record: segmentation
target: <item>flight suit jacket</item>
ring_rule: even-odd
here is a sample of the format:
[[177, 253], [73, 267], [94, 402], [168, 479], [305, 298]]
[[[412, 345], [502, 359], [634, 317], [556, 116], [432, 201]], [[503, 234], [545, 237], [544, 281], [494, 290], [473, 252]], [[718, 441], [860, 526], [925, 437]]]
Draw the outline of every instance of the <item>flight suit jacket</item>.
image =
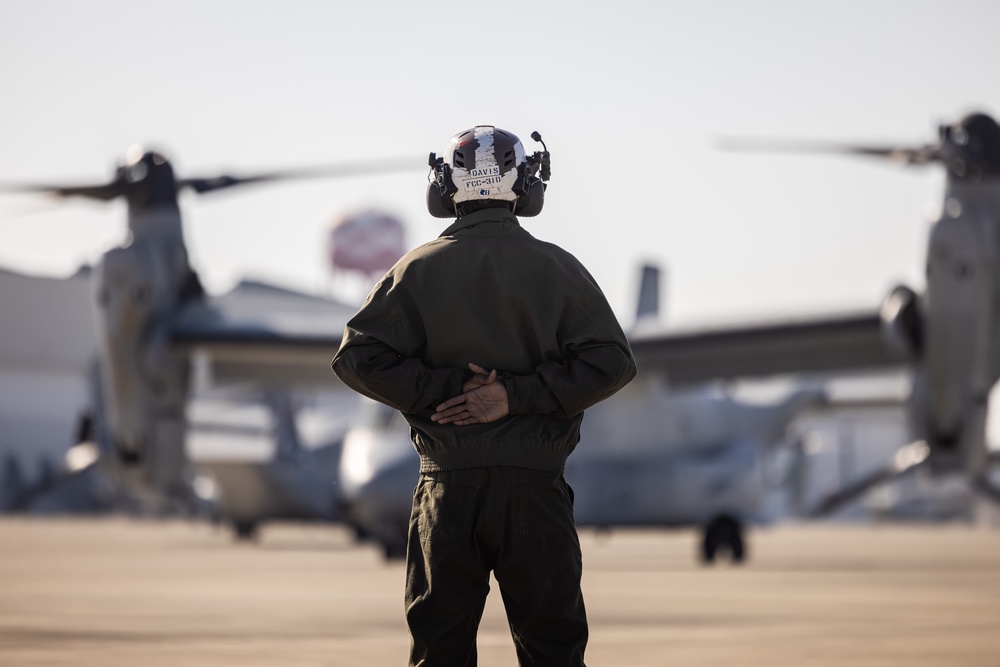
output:
[[[560, 471], [579, 440], [583, 410], [617, 392], [637, 374], [628, 341], [596, 281], [574, 256], [553, 244], [537, 240], [522, 228], [509, 210], [484, 209], [458, 219], [436, 239], [406, 254], [376, 285], [357, 314], [348, 323], [332, 367], [342, 381], [359, 392], [401, 411], [411, 427], [411, 438], [421, 457], [421, 472], [501, 465]], [[430, 420], [436, 405], [461, 393], [470, 362], [498, 371], [508, 393], [509, 415], [493, 423], [468, 425], [438, 424]]]

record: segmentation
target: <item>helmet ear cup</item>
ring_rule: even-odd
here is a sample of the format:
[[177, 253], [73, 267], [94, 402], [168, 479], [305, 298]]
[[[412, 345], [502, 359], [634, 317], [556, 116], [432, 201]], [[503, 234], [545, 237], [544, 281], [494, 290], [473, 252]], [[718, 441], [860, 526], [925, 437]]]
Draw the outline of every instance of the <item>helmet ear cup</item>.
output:
[[[429, 213], [436, 218], [451, 218], [456, 217], [455, 205], [452, 198], [457, 189], [451, 176], [451, 170], [449, 166], [438, 158], [438, 162], [433, 165], [434, 180], [428, 182], [426, 193], [426, 202]], [[434, 154], [431, 154], [432, 162], [434, 161]]]
[[429, 182], [426, 189], [426, 203], [428, 211], [433, 217], [440, 218], [452, 218], [456, 217], [455, 209], [450, 197], [442, 194], [442, 189], [434, 182]]
[[533, 217], [538, 215], [542, 210], [544, 203], [544, 196], [546, 184], [539, 179], [533, 177], [529, 182], [526, 194], [519, 196], [517, 202], [515, 210], [515, 214], [520, 217]]

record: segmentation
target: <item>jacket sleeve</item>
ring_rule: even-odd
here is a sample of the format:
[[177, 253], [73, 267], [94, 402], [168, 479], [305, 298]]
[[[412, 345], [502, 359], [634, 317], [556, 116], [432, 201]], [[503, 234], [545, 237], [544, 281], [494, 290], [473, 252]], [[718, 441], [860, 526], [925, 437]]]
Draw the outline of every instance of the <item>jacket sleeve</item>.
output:
[[585, 291], [574, 313], [570, 318], [562, 335], [563, 359], [540, 364], [532, 374], [508, 376], [503, 380], [508, 392], [510, 414], [554, 414], [561, 417], [570, 417], [611, 396], [636, 376], [636, 365], [626, 337], [605, 298], [595, 284], [590, 283]]
[[419, 334], [402, 315], [391, 294], [391, 284], [379, 283], [360, 310], [347, 324], [341, 346], [331, 364], [334, 371], [345, 384], [360, 393], [405, 413], [417, 413], [433, 407], [445, 399], [462, 393], [462, 383], [470, 374], [462, 369], [437, 369], [428, 367], [416, 356], [407, 356], [407, 350], [421, 348]]

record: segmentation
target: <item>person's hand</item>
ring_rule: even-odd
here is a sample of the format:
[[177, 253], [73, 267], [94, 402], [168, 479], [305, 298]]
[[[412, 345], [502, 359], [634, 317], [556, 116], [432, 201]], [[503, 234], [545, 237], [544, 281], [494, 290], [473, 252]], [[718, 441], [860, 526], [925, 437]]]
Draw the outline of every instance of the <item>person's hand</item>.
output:
[[489, 372], [480, 366], [474, 363], [469, 363], [469, 369], [473, 371], [474, 375], [463, 384], [463, 392], [468, 392], [474, 389], [491, 383], [495, 381], [497, 374], [495, 369]]
[[475, 375], [464, 383], [463, 388], [464, 393], [447, 400], [437, 406], [436, 411], [431, 417], [434, 422], [442, 424], [453, 423], [457, 425], [466, 425], [478, 423], [489, 423], [500, 419], [509, 414], [508, 396], [505, 384], [496, 381], [496, 371], [487, 372], [476, 364], [468, 364]]

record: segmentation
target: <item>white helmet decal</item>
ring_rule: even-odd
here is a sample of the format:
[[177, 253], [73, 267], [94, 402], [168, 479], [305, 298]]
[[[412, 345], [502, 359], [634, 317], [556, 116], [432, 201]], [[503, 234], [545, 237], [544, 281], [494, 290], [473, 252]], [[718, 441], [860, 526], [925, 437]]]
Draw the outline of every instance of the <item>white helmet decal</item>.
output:
[[[467, 132], [454, 136], [444, 152], [446, 162], [452, 166], [452, 178], [457, 190], [453, 196], [454, 203], [477, 200], [491, 200], [514, 201], [519, 197], [512, 189], [518, 178], [518, 167], [525, 162], [526, 155], [522, 144], [517, 138], [501, 130], [505, 145], [499, 148], [505, 153], [513, 152], [513, 161], [498, 162], [494, 126], [475, 126], [471, 140]], [[476, 149], [472, 160], [456, 158], [462, 155], [462, 148], [465, 144]]]

